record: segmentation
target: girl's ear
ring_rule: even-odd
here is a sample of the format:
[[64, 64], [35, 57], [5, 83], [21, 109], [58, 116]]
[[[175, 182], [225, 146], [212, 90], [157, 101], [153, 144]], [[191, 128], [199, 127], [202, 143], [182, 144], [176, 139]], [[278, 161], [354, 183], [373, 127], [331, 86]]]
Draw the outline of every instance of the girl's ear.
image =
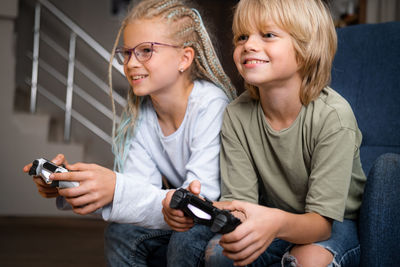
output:
[[184, 49], [183, 47], [183, 52], [181, 57], [181, 61], [179, 65], [179, 71], [182, 72], [183, 72], [190, 68], [191, 65], [194, 59], [195, 53], [194, 49], [191, 47], [185, 47]]

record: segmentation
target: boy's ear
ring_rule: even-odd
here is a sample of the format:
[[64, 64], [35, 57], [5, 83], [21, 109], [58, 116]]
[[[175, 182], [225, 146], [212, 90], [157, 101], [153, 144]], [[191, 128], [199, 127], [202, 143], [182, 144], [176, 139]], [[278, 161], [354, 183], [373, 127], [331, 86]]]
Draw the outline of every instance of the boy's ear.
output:
[[179, 70], [181, 70], [185, 71], [190, 68], [191, 65], [194, 59], [195, 53], [194, 49], [191, 47], [185, 47], [184, 46], [183, 51], [181, 58], [181, 61], [179, 66]]

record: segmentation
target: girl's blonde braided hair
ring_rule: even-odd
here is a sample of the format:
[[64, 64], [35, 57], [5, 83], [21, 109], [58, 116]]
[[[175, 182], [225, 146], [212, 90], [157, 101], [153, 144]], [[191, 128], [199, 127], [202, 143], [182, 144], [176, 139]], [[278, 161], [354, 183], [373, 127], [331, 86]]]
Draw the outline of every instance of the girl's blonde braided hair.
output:
[[[112, 63], [121, 34], [127, 25], [134, 20], [145, 19], [152, 19], [157, 18], [163, 20], [171, 26], [171, 38], [183, 47], [192, 47], [195, 52], [194, 64], [190, 67], [190, 79], [193, 81], [197, 79], [207, 80], [213, 83], [223, 90], [230, 100], [236, 97], [236, 92], [229, 78], [225, 73], [215, 51], [208, 33], [198, 11], [189, 7], [185, 0], [167, 0], [163, 1], [155, 0], [143, 0], [131, 10], [123, 21], [116, 38], [112, 52], [109, 67], [109, 83], [113, 112], [115, 117], [115, 105], [112, 96]], [[129, 90], [128, 97], [128, 103], [124, 110], [117, 130], [115, 118], [113, 123], [113, 151], [115, 155], [115, 169], [121, 171], [123, 163], [126, 158], [128, 150], [129, 142], [138, 126], [140, 105], [144, 98], [134, 95], [133, 90]]]

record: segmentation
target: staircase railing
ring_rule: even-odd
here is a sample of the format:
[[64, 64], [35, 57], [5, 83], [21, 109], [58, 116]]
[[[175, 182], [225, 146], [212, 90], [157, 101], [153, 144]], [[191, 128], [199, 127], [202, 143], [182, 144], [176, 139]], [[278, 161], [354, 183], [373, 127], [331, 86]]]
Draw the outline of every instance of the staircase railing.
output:
[[[98, 43], [50, 2], [46, 0], [38, 0], [35, 7], [34, 36], [32, 58], [32, 76], [30, 81], [26, 81], [31, 87], [30, 112], [35, 114], [37, 102], [37, 93], [39, 93], [65, 112], [64, 131], [64, 141], [69, 141], [71, 134], [71, 117], [76, 120], [106, 142], [111, 143], [111, 136], [77, 111], [72, 108], [73, 95], [77, 94], [89, 104], [103, 114], [109, 119], [113, 119], [112, 111], [82, 89], [74, 83], [74, 72], [76, 68], [104, 93], [108, 94], [108, 85], [80, 62], [75, 56], [76, 42], [77, 38], [81, 39], [103, 59], [108, 62], [111, 55]], [[46, 8], [50, 13], [61, 21], [70, 31], [69, 46], [69, 51], [66, 51], [45, 33], [40, 31], [41, 9], [42, 7]], [[68, 69], [66, 77], [41, 58], [39, 58], [39, 49], [40, 39], [51, 47], [55, 52], [68, 61]], [[38, 83], [38, 76], [39, 68], [49, 74], [66, 87], [66, 98], [65, 102], [60, 99]], [[113, 92], [114, 101], [122, 106], [126, 106], [126, 100], [117, 93]], [[124, 75], [123, 68], [114, 59], [113, 66], [121, 75]]]

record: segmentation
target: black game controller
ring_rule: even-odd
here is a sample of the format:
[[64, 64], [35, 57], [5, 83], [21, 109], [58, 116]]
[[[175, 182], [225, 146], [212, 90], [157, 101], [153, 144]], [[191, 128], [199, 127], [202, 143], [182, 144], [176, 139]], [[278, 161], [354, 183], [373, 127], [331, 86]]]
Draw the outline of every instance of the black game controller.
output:
[[32, 166], [29, 171], [29, 175], [38, 176], [40, 176], [46, 184], [50, 184], [52, 187], [67, 188], [75, 187], [79, 186], [79, 182], [69, 181], [54, 181], [50, 180], [49, 176], [53, 173], [57, 173], [68, 172], [68, 171], [65, 167], [55, 165], [55, 164], [48, 160], [43, 158], [40, 158], [33, 161]]
[[180, 188], [175, 191], [173, 195], [170, 203], [170, 207], [175, 209], [179, 209], [183, 211], [186, 215], [192, 217], [195, 223], [203, 224], [211, 227], [211, 231], [217, 233], [225, 234], [233, 231], [241, 222], [238, 218], [234, 217], [228, 210], [223, 210], [219, 209], [213, 205], [211, 201], [207, 199], [204, 200], [184, 189]]

